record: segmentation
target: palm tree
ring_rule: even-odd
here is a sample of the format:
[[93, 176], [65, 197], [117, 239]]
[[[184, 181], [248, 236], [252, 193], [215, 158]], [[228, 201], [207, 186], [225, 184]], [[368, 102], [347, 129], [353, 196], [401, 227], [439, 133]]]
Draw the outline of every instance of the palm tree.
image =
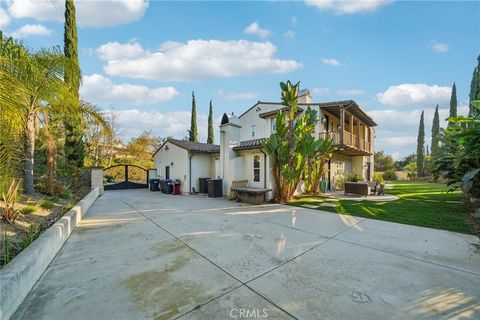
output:
[[[0, 33], [0, 101], [1, 108], [0, 117], [3, 126], [3, 119], [8, 119], [8, 128], [14, 128], [17, 135], [15, 142], [24, 141], [23, 157], [19, 157], [18, 144], [14, 144], [8, 132], [2, 132], [0, 139], [1, 148], [0, 157], [15, 163], [15, 168], [23, 161], [25, 193], [34, 194], [34, 178], [33, 171], [35, 147], [35, 141], [39, 128], [43, 129], [47, 143], [48, 157], [48, 184], [55, 180], [56, 155], [56, 147], [54, 138], [49, 130], [49, 121], [52, 117], [80, 119], [79, 127], [89, 121], [95, 121], [108, 128], [108, 125], [97, 107], [85, 102], [80, 103], [70, 88], [63, 80], [65, 71], [75, 67], [59, 48], [43, 49], [35, 53], [30, 53], [23, 45], [6, 38]], [[8, 172], [0, 168], [0, 174], [5, 171], [6, 177], [2, 177], [2, 181], [14, 175], [14, 171]], [[2, 168], [8, 162], [2, 162]], [[51, 184], [48, 189], [52, 190]]]
[[[26, 95], [26, 91], [17, 75], [20, 73], [18, 69], [23, 68], [21, 63], [23, 52], [18, 44], [14, 43], [12, 39], [5, 39], [0, 31], [0, 127], [0, 193], [6, 192], [12, 180], [16, 177], [20, 177], [23, 161], [23, 154], [22, 149], [17, 147], [22, 143], [25, 126], [25, 114], [21, 106]], [[12, 58], [18, 62], [16, 66], [11, 65]]]

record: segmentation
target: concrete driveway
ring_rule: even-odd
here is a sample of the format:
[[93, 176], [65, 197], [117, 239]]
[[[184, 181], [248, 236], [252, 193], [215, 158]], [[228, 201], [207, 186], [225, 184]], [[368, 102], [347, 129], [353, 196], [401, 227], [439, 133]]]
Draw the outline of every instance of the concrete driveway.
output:
[[279, 205], [247, 206], [220, 199], [211, 199], [199, 196], [174, 196], [143, 190], [107, 191], [92, 207], [16, 313], [14, 319], [255, 319], [353, 319], [480, 318], [480, 253], [472, 243], [478, 243], [478, 238], [454, 233]]

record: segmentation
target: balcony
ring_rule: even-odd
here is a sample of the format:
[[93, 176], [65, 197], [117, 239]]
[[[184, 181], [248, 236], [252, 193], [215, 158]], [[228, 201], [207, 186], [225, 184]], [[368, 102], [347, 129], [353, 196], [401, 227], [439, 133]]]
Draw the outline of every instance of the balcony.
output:
[[347, 155], [354, 156], [371, 156], [373, 152], [371, 146], [369, 142], [343, 129], [343, 134], [340, 132], [320, 132], [319, 137], [324, 139], [329, 136], [333, 141], [333, 145], [337, 147], [337, 152]]

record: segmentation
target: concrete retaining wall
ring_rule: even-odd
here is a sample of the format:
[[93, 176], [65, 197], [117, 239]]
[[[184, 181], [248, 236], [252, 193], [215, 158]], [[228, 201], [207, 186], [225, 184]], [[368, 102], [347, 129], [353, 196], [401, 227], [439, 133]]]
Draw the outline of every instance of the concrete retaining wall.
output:
[[5, 320], [10, 318], [25, 298], [64, 244], [73, 230], [81, 220], [84, 215], [100, 194], [100, 188], [96, 187], [70, 210], [63, 215], [57, 222], [40, 235], [37, 239], [5, 266], [0, 271], [0, 320]]

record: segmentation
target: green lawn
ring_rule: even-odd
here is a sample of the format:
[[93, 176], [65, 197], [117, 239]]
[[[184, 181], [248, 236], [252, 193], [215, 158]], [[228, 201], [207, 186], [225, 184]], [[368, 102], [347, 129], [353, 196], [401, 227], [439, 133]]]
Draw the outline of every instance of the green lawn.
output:
[[[385, 193], [398, 196], [401, 199], [391, 202], [375, 202], [367, 201], [335, 200], [320, 196], [307, 196], [293, 200], [288, 204], [296, 206], [301, 206], [305, 204], [315, 205], [319, 205], [323, 202], [337, 203], [335, 207], [328, 207], [324, 206], [318, 207], [318, 210], [322, 210], [387, 221], [464, 233], [473, 233], [473, 229], [468, 220], [468, 206], [464, 203], [448, 203], [444, 201], [463, 201], [465, 200], [461, 192], [455, 192], [447, 193], [448, 188], [444, 185], [431, 183], [412, 181], [397, 181], [393, 183], [393, 189], [385, 190]], [[430, 202], [424, 200], [436, 200], [442, 202]]]

